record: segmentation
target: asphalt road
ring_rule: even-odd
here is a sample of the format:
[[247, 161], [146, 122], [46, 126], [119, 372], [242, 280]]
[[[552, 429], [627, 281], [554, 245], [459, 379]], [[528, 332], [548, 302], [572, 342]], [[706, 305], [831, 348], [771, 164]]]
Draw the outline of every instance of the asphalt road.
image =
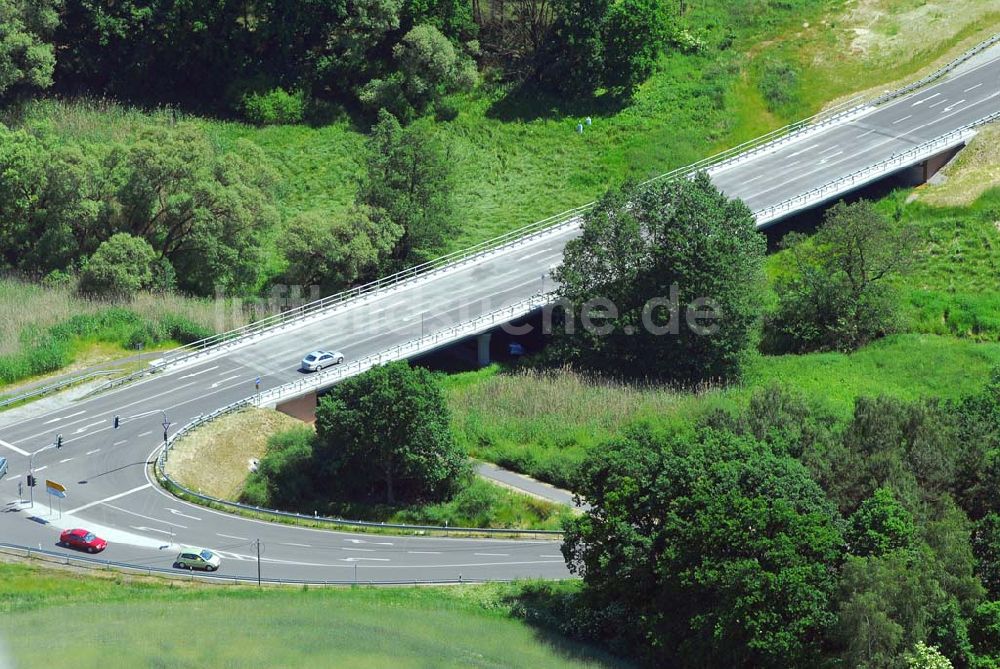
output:
[[[191, 505], [169, 496], [150, 481], [147, 466], [162, 439], [163, 411], [175, 429], [197, 416], [252, 394], [258, 374], [267, 388], [298, 378], [297, 365], [305, 353], [316, 348], [335, 348], [354, 360], [553, 288], [548, 272], [561, 261], [562, 248], [578, 232], [571, 228], [544, 235], [471, 264], [463, 265], [392, 293], [380, 295], [325, 317], [198, 362], [77, 403], [59, 410], [5, 424], [0, 413], [0, 454], [8, 457], [10, 473], [0, 484], [0, 541], [53, 549], [61, 528], [84, 526], [112, 542], [103, 557], [135, 564], [169, 568], [180, 544], [209, 547], [224, 556], [222, 575], [256, 576], [256, 539], [262, 543], [262, 569], [264, 577], [309, 580], [388, 581], [470, 578], [566, 577], [568, 572], [555, 541], [501, 541], [338, 533], [252, 521]], [[873, 163], [1000, 109], [1000, 62], [995, 58], [851, 121], [714, 173], [711, 178], [728, 194], [745, 199], [755, 211]], [[53, 443], [58, 432], [64, 436], [63, 448], [38, 452], [33, 467], [43, 484], [35, 489], [34, 508], [18, 502], [17, 488], [28, 468], [29, 454]], [[69, 492], [61, 511], [49, 508], [45, 478], [64, 484]], [[111, 426], [114, 414], [124, 419], [118, 431]]]

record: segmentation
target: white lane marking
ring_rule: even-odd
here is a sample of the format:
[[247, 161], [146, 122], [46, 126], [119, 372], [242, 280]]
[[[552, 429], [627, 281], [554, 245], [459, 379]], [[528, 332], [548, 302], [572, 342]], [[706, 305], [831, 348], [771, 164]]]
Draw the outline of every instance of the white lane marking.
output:
[[[169, 390], [157, 394], [147, 398], [137, 400], [117, 408], [120, 411], [125, 408], [150, 401], [157, 398], [177, 391], [195, 384], [195, 380], [190, 382], [174, 387]], [[49, 430], [16, 440], [16, 443], [22, 443], [43, 436], [50, 434]], [[167, 408], [174, 408], [188, 402], [182, 402]], [[204, 397], [199, 397], [193, 401], [203, 401]], [[104, 429], [113, 429], [110, 424]], [[79, 419], [73, 423], [80, 422], [86, 419]], [[103, 429], [98, 431], [104, 431]]]
[[98, 500], [65, 512], [68, 516], [104, 503], [116, 500], [136, 492], [152, 487], [151, 483], [145, 484], [101, 500]]
[[218, 369], [220, 365], [215, 365], [215, 366], [207, 368], [203, 370], [178, 377], [179, 379], [183, 379], [190, 378]]
[[152, 431], [148, 431], [141, 433], [137, 436], [141, 438], [142, 437], [148, 436], [152, 434]]
[[815, 144], [810, 146], [793, 153], [789, 154], [788, 158], [789, 157], [793, 157], [801, 154], [820, 146], [820, 144]]
[[345, 547], [341, 550], [350, 551], [375, 552], [376, 552], [376, 549], [359, 548], [355, 548]]
[[407, 551], [408, 554], [412, 554], [433, 555], [437, 555], [441, 553], [440, 551]]
[[95, 426], [102, 425], [105, 421], [99, 421], [77, 428], [73, 434], [80, 434], [90, 428]]
[[561, 555], [548, 555], [544, 554], [539, 556], [541, 558], [563, 558], [563, 556]]
[[876, 132], [877, 131], [873, 128], [874, 129], [870, 129], [864, 133], [863, 133], [856, 138], [859, 139], [868, 135]]
[[59, 461], [59, 464], [62, 464], [70, 461], [74, 459], [74, 458], [70, 457], [72, 458], [67, 458]]
[[240, 377], [242, 375], [233, 375], [235, 376], [230, 376], [217, 382], [213, 383], [210, 387], [214, 389], [218, 387], [219, 385], [223, 383]]
[[981, 82], [963, 90], [963, 93], [966, 93], [975, 89], [983, 85], [982, 82]]
[[185, 514], [177, 510], [172, 508], [166, 507], [166, 510], [175, 515], [195, 520], [201, 520], [201, 518]]
[[121, 440], [116, 442], [115, 442], [111, 445], [114, 446], [118, 446], [127, 443], [127, 440]]
[[140, 531], [153, 532], [161, 533], [166, 534], [172, 537], [174, 534], [172, 531], [142, 526], [130, 526], [129, 527]]
[[824, 158], [820, 161], [819, 160], [819, 164], [825, 164], [828, 160], [841, 154], [845, 152], [844, 151], [840, 151], [836, 153], [835, 153]]
[[949, 98], [945, 98], [935, 103], [928, 106], [928, 108], [932, 108], [938, 106], [947, 102]]
[[107, 507], [120, 512], [132, 515], [161, 524], [165, 524], [183, 529], [187, 529], [187, 526], [148, 516], [132, 511], [115, 506], [110, 504], [106, 504]]
[[511, 555], [509, 554], [487, 553], [475, 553], [472, 555], [477, 556], [483, 556], [504, 557], [508, 557]]
[[42, 424], [49, 424], [59, 422], [86, 413], [86, 410], [82, 410], [75, 413], [60, 417], [51, 419]]
[[544, 248], [537, 251], [528, 254], [521, 257], [520, 260], [526, 260], [533, 257], [549, 252], [552, 248]]
[[835, 146], [831, 148], [818, 154], [819, 156], [823, 156], [829, 153], [834, 151], [838, 151], [840, 153], [844, 152], [840, 149], [840, 147], [839, 146]]
[[349, 557], [351, 558], [346, 558], [340, 561], [348, 562], [369, 561], [373, 561], [387, 562], [391, 561], [387, 558], [376, 558], [354, 557]]
[[21, 455], [26, 456], [30, 456], [30, 453], [15, 446], [5, 441], [0, 440], [0, 446], [3, 446]]
[[912, 114], [905, 116], [896, 120], [891, 123], [894, 125], [900, 123], [910, 118], [912, 118]]
[[87, 456], [92, 455], [100, 451], [102, 449], [98, 448], [86, 452], [85, 455]]
[[238, 540], [245, 541], [249, 541], [248, 538], [231, 535], [220, 533], [215, 534], [220, 537]]
[[345, 539], [345, 541], [356, 544], [363, 544], [382, 545], [391, 546], [394, 544], [391, 542], [373, 542], [361, 539]]
[[47, 469], [48, 467], [49, 466], [45, 465], [34, 469], [34, 470], [32, 471], [37, 472]]
[[949, 106], [942, 109], [942, 112], [949, 112], [962, 103], [966, 101], [966, 99], [962, 99], [952, 105]]
[[306, 544], [299, 543], [285, 542], [279, 542], [280, 544], [281, 545], [306, 548], [311, 548], [311, 546]]
[[924, 103], [941, 95], [940, 93], [936, 93], [911, 104], [911, 107], [914, 107]]

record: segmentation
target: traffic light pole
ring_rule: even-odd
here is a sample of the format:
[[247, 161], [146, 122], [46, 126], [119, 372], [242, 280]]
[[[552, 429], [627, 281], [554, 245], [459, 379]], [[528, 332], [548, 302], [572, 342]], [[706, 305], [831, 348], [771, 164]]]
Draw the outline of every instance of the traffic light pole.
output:
[[[58, 448], [61, 444], [62, 438], [61, 434], [57, 436], [57, 443], [52, 443], [42, 447], [31, 453], [29, 460], [29, 476], [34, 480], [34, 470], [33, 465], [34, 457], [39, 453], [45, 450], [53, 448]], [[29, 488], [30, 508], [33, 508], [33, 486], [29, 484]]]

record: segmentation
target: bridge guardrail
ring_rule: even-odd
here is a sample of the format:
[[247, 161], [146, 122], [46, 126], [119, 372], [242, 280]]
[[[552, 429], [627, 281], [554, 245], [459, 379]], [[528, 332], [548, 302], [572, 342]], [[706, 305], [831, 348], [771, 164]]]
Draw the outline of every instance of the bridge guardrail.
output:
[[107, 370], [100, 370], [68, 379], [36, 389], [36, 390], [25, 393], [0, 401], [0, 410], [13, 404], [50, 393], [91, 378], [119, 373], [124, 370], [118, 369], [109, 369]]
[[844, 191], [844, 186], [854, 187], [864, 185], [895, 171], [918, 162], [923, 158], [928, 158], [950, 146], [956, 146], [969, 140], [974, 135], [973, 128], [1000, 119], [1000, 113], [994, 113], [968, 124], [939, 137], [907, 150], [880, 162], [866, 167], [778, 203], [754, 212], [758, 225], [765, 226], [782, 217], [785, 213], [824, 201]]
[[30, 559], [35, 558], [63, 565], [72, 565], [85, 568], [109, 570], [114, 569], [149, 576], [155, 575], [191, 581], [197, 580], [208, 583], [231, 584], [254, 584], [259, 583], [297, 585], [383, 585], [387, 586], [449, 584], [472, 584], [492, 582], [511, 582], [513, 579], [486, 579], [464, 578], [460, 573], [458, 579], [395, 579], [391, 580], [337, 579], [310, 580], [306, 579], [279, 579], [264, 577], [259, 579], [255, 576], [226, 576], [217, 572], [195, 573], [194, 570], [182, 573], [173, 568], [156, 567], [103, 559], [81, 555], [70, 555], [50, 550], [4, 542], [0, 542], [0, 552]]
[[[348, 303], [384, 290], [393, 289], [476, 258], [511, 247], [574, 222], [593, 207], [593, 201], [491, 239], [374, 281], [266, 318], [251, 324], [197, 341], [165, 353], [159, 364], [160, 368], [189, 360], [255, 335], [262, 335], [302, 323], [309, 317], [329, 312]], [[930, 75], [918, 81], [865, 102], [866, 95], [856, 96], [806, 119], [800, 120], [692, 164], [678, 168], [643, 182], [647, 184], [667, 179], [682, 178], [708, 168], [721, 169], [738, 161], [745, 160], [800, 137], [805, 133], [814, 132], [913, 91], [939, 78], [970, 58], [1000, 41], [999, 34], [978, 44]]]
[[171, 486], [201, 501], [250, 512], [356, 527], [411, 531], [428, 531], [458, 534], [479, 534], [496, 535], [527, 534], [537, 536], [561, 536], [560, 530], [533, 530], [517, 528], [487, 528], [451, 527], [384, 523], [314, 516], [263, 508], [222, 499], [191, 490], [170, 477], [166, 470], [169, 452], [175, 443], [189, 432], [221, 416], [247, 408], [273, 403], [290, 396], [298, 396], [311, 389], [327, 387], [344, 378], [359, 374], [379, 364], [396, 360], [449, 343], [516, 318], [548, 303], [550, 296], [541, 294], [489, 313], [469, 322], [447, 328], [398, 345], [385, 352], [368, 356], [346, 366], [342, 364], [330, 369], [239, 400], [189, 422], [173, 434], [161, 450], [155, 464], [161, 477]]

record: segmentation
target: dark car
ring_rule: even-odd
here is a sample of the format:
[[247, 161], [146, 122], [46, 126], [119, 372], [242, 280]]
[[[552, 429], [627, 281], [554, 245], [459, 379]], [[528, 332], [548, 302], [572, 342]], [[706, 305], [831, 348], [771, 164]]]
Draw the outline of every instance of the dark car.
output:
[[86, 551], [90, 553], [96, 553], [104, 550], [107, 546], [107, 541], [98, 537], [91, 532], [85, 529], [70, 529], [62, 532], [60, 536], [60, 544], [68, 547]]

